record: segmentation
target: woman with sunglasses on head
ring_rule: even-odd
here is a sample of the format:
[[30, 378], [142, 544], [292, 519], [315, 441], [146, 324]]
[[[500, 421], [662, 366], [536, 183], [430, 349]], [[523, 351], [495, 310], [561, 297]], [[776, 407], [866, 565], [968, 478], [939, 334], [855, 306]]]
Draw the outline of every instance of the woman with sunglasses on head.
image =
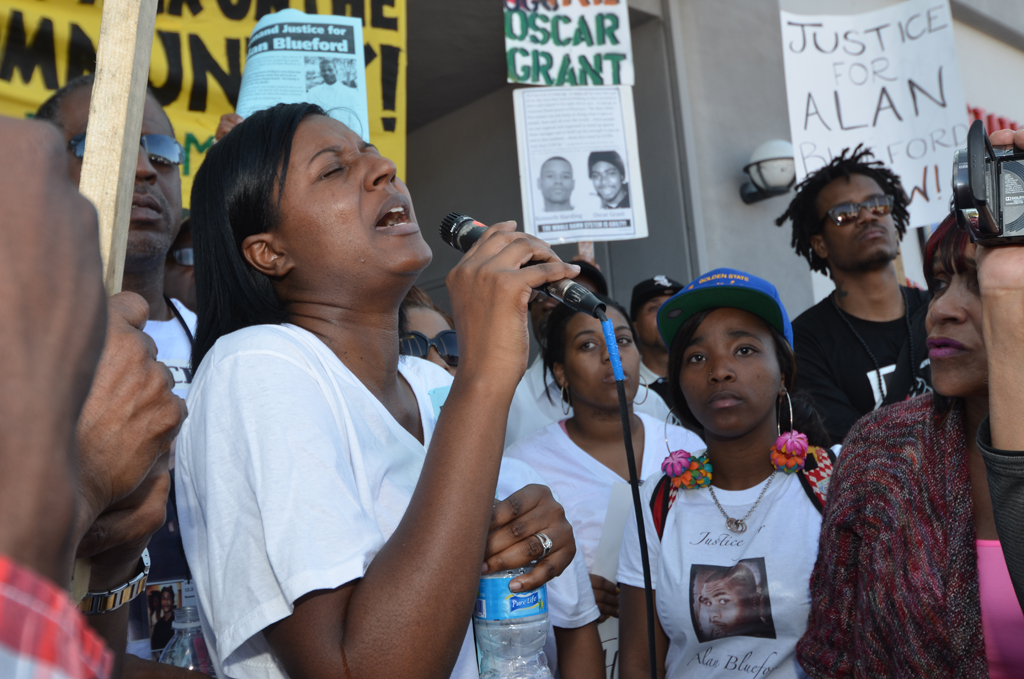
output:
[[813, 601], [808, 630], [798, 647], [798, 658], [811, 677], [991, 677], [997, 679], [1020, 676], [1024, 661], [1024, 615], [1016, 599], [996, 532], [986, 470], [975, 435], [989, 411], [986, 353], [981, 326], [982, 306], [973, 244], [950, 215], [929, 239], [926, 248], [926, 277], [933, 296], [927, 315], [927, 344], [935, 393], [883, 409], [860, 420], [847, 438], [824, 521], [819, 556], [812, 580]]
[[508, 407], [527, 361], [527, 304], [537, 285], [575, 275], [578, 269], [562, 262], [540, 240], [514, 232], [512, 222], [494, 226], [448, 275], [448, 289], [459, 320], [461, 370], [455, 379], [429, 362], [399, 357], [399, 306], [431, 256], [390, 160], [316, 106], [293, 103], [254, 113], [211, 148], [194, 181], [192, 215], [200, 319], [193, 364], [196, 370], [188, 418], [178, 441], [178, 504], [185, 550], [195, 579], [204, 632], [219, 676], [302, 679], [312, 677], [477, 677], [470, 624], [481, 574], [536, 563], [532, 571], [511, 581], [510, 592], [533, 590], [565, 569], [576, 551], [571, 529], [547, 488], [531, 484], [499, 504], [494, 501]]
[[401, 334], [401, 354], [426, 359], [445, 369], [454, 377], [458, 366], [458, 346], [454, 329], [454, 321], [438, 307], [424, 291], [413, 285], [402, 304], [401, 310], [403, 318], [400, 322]]
[[[506, 449], [504, 457], [522, 460], [538, 471], [549, 484], [564, 506], [588, 572], [593, 571], [595, 556], [604, 531], [614, 485], [627, 483], [629, 478], [617, 390], [600, 321], [559, 304], [551, 313], [546, 325], [543, 359], [545, 380], [550, 375], [560, 389], [563, 412], [573, 414], [536, 432]], [[648, 394], [646, 385], [641, 386], [640, 363], [635, 330], [624, 308], [610, 298], [597, 294], [614, 324], [625, 381], [637, 468], [641, 480], [657, 472], [666, 452], [665, 447], [696, 449], [703, 446], [699, 437], [684, 428], [633, 410], [634, 400], [644, 401]], [[619, 617], [617, 584], [592, 572], [590, 578], [602, 617]]]
[[[600, 640], [597, 631], [598, 610], [582, 558], [575, 558], [563, 574], [547, 583], [551, 624], [545, 649], [549, 667], [553, 674], [558, 670], [562, 679], [587, 678], [596, 679], [604, 673]], [[453, 376], [457, 373], [458, 348], [452, 319], [437, 306], [423, 290], [414, 286], [404, 300], [401, 309], [401, 354], [429, 360], [446, 368]], [[504, 498], [528, 484], [551, 485], [528, 464], [506, 455], [502, 458], [495, 497]]]
[[[817, 551], [823, 496], [834, 458], [825, 447], [829, 442], [814, 411], [789, 395], [796, 375], [789, 319], [772, 284], [740, 271], [719, 269], [698, 278], [664, 304], [658, 314], [658, 327], [670, 351], [668, 379], [675, 412], [686, 426], [702, 430], [707, 449], [674, 449], [661, 465], [666, 474], [651, 476], [640, 491], [654, 593], [657, 674], [664, 677], [805, 676], [795, 660], [795, 645], [805, 629], [810, 602], [809, 579]], [[621, 653], [622, 679], [646, 679], [650, 674], [644, 585], [636, 516], [628, 518], [619, 559]]]

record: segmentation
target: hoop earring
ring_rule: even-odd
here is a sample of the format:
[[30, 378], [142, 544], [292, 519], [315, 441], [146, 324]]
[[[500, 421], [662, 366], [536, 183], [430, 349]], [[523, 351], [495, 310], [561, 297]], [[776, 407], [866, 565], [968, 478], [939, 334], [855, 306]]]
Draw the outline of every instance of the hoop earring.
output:
[[645, 378], [641, 374], [640, 378], [643, 382], [643, 386], [645, 387], [645, 395], [643, 399], [638, 402], [634, 401], [634, 405], [641, 405], [646, 402], [649, 395], [649, 386]]
[[780, 401], [777, 424], [779, 435], [777, 441], [770, 451], [770, 460], [774, 467], [779, 471], [789, 474], [802, 470], [805, 466], [807, 453], [810, 447], [807, 436], [802, 433], [795, 431], [793, 411], [791, 398], [787, 390], [783, 392], [787, 399], [789, 410], [789, 428], [784, 435], [781, 431], [781, 420], [782, 410]]
[[676, 418], [674, 419], [679, 420], [673, 415], [674, 409], [670, 409], [666, 415], [664, 421], [664, 439], [667, 451], [671, 455], [672, 451], [669, 443], [668, 436], [668, 432], [669, 418]]
[[561, 400], [560, 402], [563, 414], [568, 417], [571, 409], [571, 398], [569, 394], [566, 386], [561, 387]]
[[[783, 394], [787, 400], [789, 412], [789, 427], [786, 431], [793, 431], [794, 425], [794, 418], [792, 402], [787, 389]], [[777, 435], [782, 436], [781, 421], [782, 416], [781, 399], [781, 395], [780, 400], [777, 419]]]

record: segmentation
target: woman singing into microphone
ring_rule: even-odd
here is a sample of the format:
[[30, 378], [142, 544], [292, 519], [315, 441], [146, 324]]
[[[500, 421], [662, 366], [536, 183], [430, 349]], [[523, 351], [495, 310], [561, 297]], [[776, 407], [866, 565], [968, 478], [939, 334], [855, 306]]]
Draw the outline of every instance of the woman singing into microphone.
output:
[[186, 552], [195, 577], [207, 641], [220, 677], [477, 677], [469, 624], [481, 572], [539, 561], [532, 572], [512, 582], [512, 590], [531, 590], [565, 569], [576, 551], [571, 530], [546, 488], [531, 485], [492, 509], [509, 405], [527, 362], [527, 305], [534, 287], [575, 275], [577, 268], [561, 262], [545, 244], [503, 223], [492, 228], [447, 277], [460, 342], [459, 372], [454, 381], [435, 365], [399, 356], [399, 307], [406, 293], [431, 259], [409, 201], [396, 184], [394, 164], [343, 125], [307, 103], [256, 112], [211, 149], [194, 182], [192, 213], [200, 319], [195, 348], [189, 418], [177, 442], [179, 509]]

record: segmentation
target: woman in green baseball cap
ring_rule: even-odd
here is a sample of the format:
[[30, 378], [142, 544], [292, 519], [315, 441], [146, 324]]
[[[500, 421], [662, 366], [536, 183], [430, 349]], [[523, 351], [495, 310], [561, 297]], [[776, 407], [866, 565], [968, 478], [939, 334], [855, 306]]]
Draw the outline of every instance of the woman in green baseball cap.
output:
[[[654, 586], [659, 674], [668, 677], [726, 677], [741, 671], [757, 676], [805, 677], [795, 658], [795, 645], [805, 629], [810, 605], [809, 578], [816, 558], [824, 492], [834, 460], [821, 421], [809, 406], [789, 394], [796, 375], [790, 322], [774, 285], [744, 272], [720, 268], [696, 279], [664, 304], [658, 314], [660, 332], [670, 350], [668, 380], [675, 413], [684, 425], [704, 434], [706, 451], [668, 451], [660, 476], [653, 476], [643, 485], [643, 511]], [[643, 584], [636, 519], [628, 520], [619, 560], [622, 677], [649, 677]]]

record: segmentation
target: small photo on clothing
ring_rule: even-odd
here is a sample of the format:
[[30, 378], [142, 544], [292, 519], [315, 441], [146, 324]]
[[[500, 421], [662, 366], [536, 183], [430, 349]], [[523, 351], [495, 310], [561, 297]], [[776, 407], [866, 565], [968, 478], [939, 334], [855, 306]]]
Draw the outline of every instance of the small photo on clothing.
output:
[[776, 639], [776, 633], [772, 617], [765, 558], [742, 559], [732, 566], [694, 564], [691, 568], [690, 589], [691, 593], [690, 610], [696, 636], [700, 643], [733, 636], [743, 636]]
[[174, 633], [172, 626], [174, 620], [175, 610], [183, 605], [183, 581], [152, 583], [147, 585], [145, 597], [149, 608], [150, 624], [150, 645], [155, 659], [169, 642]]

